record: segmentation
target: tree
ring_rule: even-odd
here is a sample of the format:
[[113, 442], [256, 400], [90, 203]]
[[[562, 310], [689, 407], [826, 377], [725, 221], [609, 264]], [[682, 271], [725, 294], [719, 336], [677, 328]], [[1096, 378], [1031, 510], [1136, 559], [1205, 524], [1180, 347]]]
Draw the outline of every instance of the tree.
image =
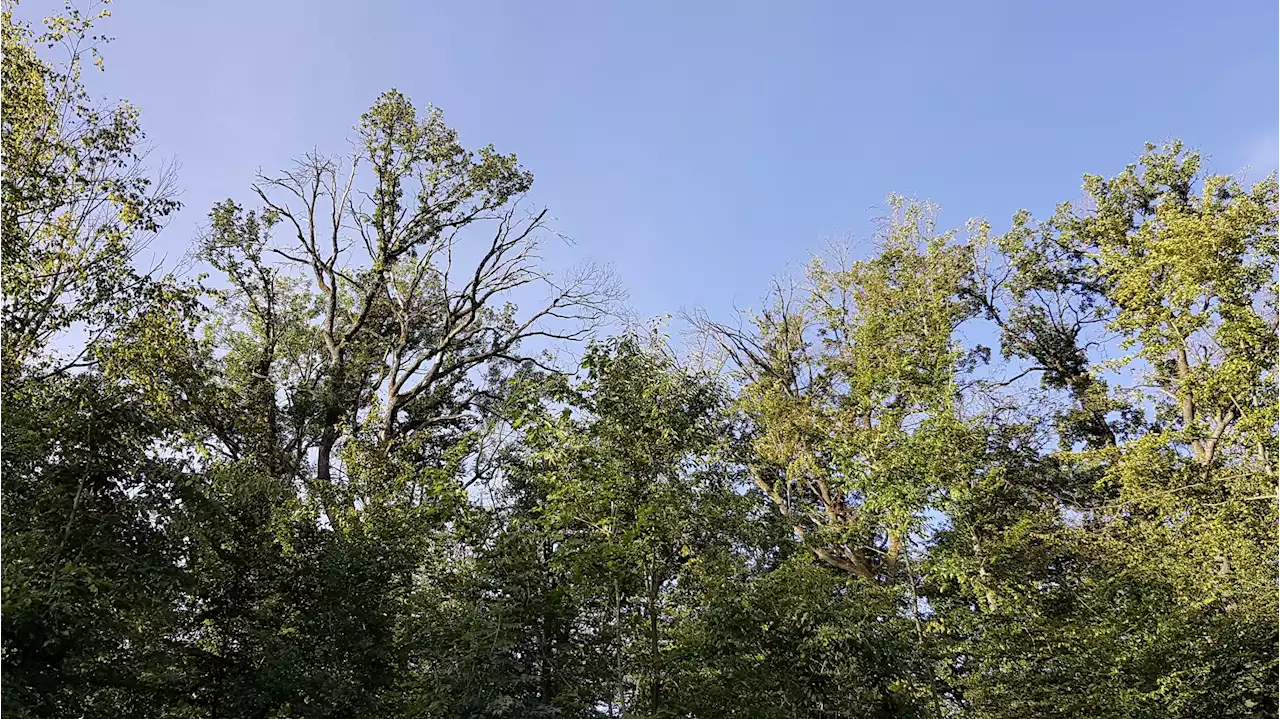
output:
[[867, 261], [851, 262], [840, 252], [833, 268], [816, 258], [798, 290], [778, 284], [752, 335], [700, 319], [732, 359], [745, 384], [737, 402], [750, 423], [748, 458], [755, 484], [790, 523], [797, 537], [824, 563], [867, 580], [897, 580], [901, 574], [903, 553], [938, 493], [966, 471], [965, 442], [967, 430], [956, 404], [956, 375], [967, 358], [952, 334], [974, 311], [959, 293], [972, 271], [967, 249], [953, 243], [954, 235], [934, 232], [933, 207], [890, 197], [895, 216], [886, 223], [879, 255]]
[[[442, 431], [473, 426], [481, 404], [492, 400], [491, 374], [533, 359], [520, 346], [532, 340], [581, 338], [605, 316], [617, 294], [606, 273], [591, 266], [558, 282], [536, 265], [536, 247], [545, 228], [546, 210], [525, 216], [516, 202], [533, 181], [512, 155], [499, 155], [491, 146], [474, 153], [463, 148], [437, 109], [420, 118], [405, 96], [390, 90], [361, 119], [356, 153], [346, 160], [310, 154], [293, 170], [260, 179], [254, 190], [264, 208], [255, 215], [230, 202], [217, 206], [204, 252], [227, 272], [252, 332], [257, 373], [280, 385], [268, 371], [276, 365], [279, 337], [298, 330], [286, 325], [284, 303], [296, 307], [292, 321], [307, 324], [307, 357], [289, 358], [290, 406], [310, 412], [303, 430], [293, 430], [286, 454], [315, 453], [315, 471], [306, 486], [333, 528], [359, 521], [357, 507], [394, 499], [347, 483], [333, 470], [349, 441], [422, 464]], [[521, 318], [513, 305], [497, 306], [513, 290], [541, 285], [550, 290], [547, 304]], [[284, 295], [286, 286], [316, 300], [310, 316]], [[460, 267], [471, 236], [478, 242], [475, 262], [467, 270]], [[368, 166], [370, 189], [362, 189], [360, 170]], [[280, 226], [288, 239], [277, 243], [271, 235]]]
[[[47, 30], [39, 35], [13, 17], [14, 6], [6, 2], [3, 13], [3, 192], [0, 220], [3, 266], [2, 451], [5, 566], [3, 612], [4, 709], [18, 716], [105, 716], [158, 714], [167, 696], [162, 676], [168, 663], [162, 637], [172, 628], [171, 601], [177, 591], [176, 548], [163, 528], [184, 466], [164, 450], [173, 448], [178, 434], [152, 389], [117, 372], [125, 364], [155, 365], [167, 362], [199, 317], [195, 291], [169, 278], [139, 273], [133, 266], [133, 253], [175, 206], [165, 179], [153, 186], [142, 165], [137, 111], [126, 105], [104, 107], [92, 102], [82, 82], [83, 64], [97, 53], [92, 27], [106, 12], [82, 14], [73, 8], [46, 21]], [[60, 64], [37, 53], [36, 46], [62, 47], [68, 53]]]
[[[494, 539], [478, 549], [474, 581], [483, 587], [466, 633], [481, 632], [479, 639], [465, 642], [463, 676], [450, 679], [471, 691], [453, 693], [457, 715], [528, 716], [660, 716], [676, 714], [668, 660], [673, 629], [691, 607], [686, 604], [703, 574], [732, 561], [733, 544], [748, 504], [735, 490], [735, 477], [716, 454], [724, 399], [722, 389], [708, 377], [691, 374], [643, 337], [627, 336], [588, 345], [577, 381], [557, 376], [524, 376], [512, 403], [512, 421], [521, 438], [499, 491]], [[483, 686], [476, 688], [474, 676], [484, 677]]]
[[[108, 15], [106, 11], [84, 14], [69, 5], [65, 13], [48, 19], [46, 31], [36, 36], [29, 26], [14, 19], [12, 4], [5, 2], [3, 18], [5, 112], [3, 119], [3, 208], [0, 212], [3, 240], [5, 374], [13, 383], [24, 370], [42, 378], [93, 362], [92, 352], [154, 288], [150, 277], [137, 274], [131, 263], [135, 254], [177, 206], [170, 171], [153, 180], [145, 170], [137, 110], [125, 103], [109, 108], [94, 104], [81, 80], [85, 62], [91, 57], [100, 68], [99, 44], [106, 39], [91, 34], [94, 22]], [[88, 341], [72, 341], [78, 352], [51, 352], [55, 342], [75, 331]], [[61, 64], [39, 57], [36, 46], [61, 47], [67, 55]]]
[[[1006, 354], [1033, 359], [1047, 389], [1066, 389], [1073, 401], [1064, 411], [1028, 412], [1029, 418], [1056, 425], [1059, 451], [1042, 450], [1025, 428], [1006, 425], [984, 481], [955, 496], [953, 527], [935, 554], [939, 593], [932, 600], [954, 626], [963, 626], [961, 675], [967, 704], [975, 716], [1217, 716], [1274, 715], [1275, 650], [1275, 350], [1276, 182], [1273, 176], [1247, 190], [1227, 177], [1201, 175], [1199, 157], [1176, 144], [1148, 148], [1141, 160], [1114, 178], [1085, 177], [1086, 209], [1062, 205], [1053, 219], [1037, 227], [1024, 212], [1000, 244], [1007, 269], [988, 279], [987, 309], [1002, 327]], [[1100, 362], [1096, 351], [1110, 342], [1130, 352], [1118, 361]], [[1114, 391], [1103, 373], [1125, 368]], [[947, 576], [960, 580], [961, 593], [950, 591]]]
[[[559, 284], [537, 266], [535, 253], [546, 212], [523, 217], [515, 201], [533, 179], [509, 156], [464, 150], [437, 110], [420, 119], [405, 97], [386, 92], [362, 120], [357, 154], [343, 161], [312, 153], [294, 170], [261, 179], [255, 189], [263, 207], [249, 211], [229, 200], [215, 206], [198, 254], [226, 278], [204, 341], [192, 356], [193, 373], [169, 373], [168, 382], [206, 460], [188, 503], [194, 515], [182, 532], [188, 543], [189, 602], [181, 617], [188, 627], [179, 642], [194, 654], [208, 695], [196, 702], [216, 713], [282, 711], [300, 715], [374, 712], [409, 703], [403, 680], [426, 635], [418, 631], [427, 550], [467, 518], [465, 490], [477, 479], [481, 437], [501, 401], [505, 375], [520, 366], [541, 364], [520, 346], [524, 341], [577, 339], [603, 318], [617, 295], [605, 273], [592, 267]], [[504, 298], [514, 290], [541, 284], [552, 292], [545, 306], [523, 317]], [[458, 270], [477, 238], [478, 256], [467, 270]]]

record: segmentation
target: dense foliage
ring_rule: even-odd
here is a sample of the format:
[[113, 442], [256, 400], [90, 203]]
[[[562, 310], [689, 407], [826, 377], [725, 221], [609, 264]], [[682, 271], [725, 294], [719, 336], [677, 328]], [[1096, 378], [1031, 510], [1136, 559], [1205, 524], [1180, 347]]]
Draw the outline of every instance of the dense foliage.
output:
[[[38, 35], [5, 5], [3, 24], [3, 710], [12, 717], [1277, 717], [1277, 177], [1250, 186], [1201, 171], [1199, 155], [1176, 143], [1153, 147], [1113, 177], [1086, 176], [1084, 201], [1039, 220], [1020, 212], [1002, 234], [983, 220], [948, 232], [930, 205], [892, 196], [874, 247], [838, 247], [768, 293], [763, 311], [737, 324], [690, 315], [704, 351], [683, 353], [657, 326], [606, 333], [622, 296], [607, 272], [593, 266], [554, 276], [537, 259], [547, 213], [521, 204], [534, 178], [510, 154], [466, 148], [438, 112], [386, 91], [359, 121], [352, 155], [313, 155], [214, 207], [193, 251], [207, 273], [194, 282], [137, 267], [133, 257], [176, 208], [171, 177], [147, 169], [136, 109], [95, 103], [81, 77], [98, 46], [93, 17], [68, 9]], [[540, 288], [547, 300], [530, 310], [509, 299]], [[572, 349], [575, 366], [554, 362], [551, 346]]]

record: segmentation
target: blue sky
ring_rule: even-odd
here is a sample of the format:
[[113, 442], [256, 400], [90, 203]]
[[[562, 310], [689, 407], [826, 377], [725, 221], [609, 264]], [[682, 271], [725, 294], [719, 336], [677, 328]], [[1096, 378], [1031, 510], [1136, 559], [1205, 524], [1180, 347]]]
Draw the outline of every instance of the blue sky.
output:
[[[722, 317], [735, 305], [757, 305], [770, 277], [801, 261], [828, 236], [869, 237], [886, 193], [895, 191], [940, 203], [949, 226], [981, 214], [1001, 228], [1019, 207], [1044, 215], [1059, 201], [1078, 198], [1082, 173], [1114, 174], [1141, 151], [1143, 141], [1178, 137], [1206, 152], [1214, 170], [1233, 172], [1250, 163], [1259, 177], [1277, 164], [1277, 2], [1241, 2], [697, 2], [327, 2], [118, 0], [104, 29], [118, 39], [107, 49], [107, 73], [93, 79], [96, 92], [138, 104], [157, 157], [177, 157], [186, 207], [153, 247], [173, 259], [182, 254], [214, 200], [232, 196], [245, 202], [254, 171], [281, 169], [306, 150], [342, 151], [349, 128], [382, 90], [395, 86], [418, 103], [439, 105], [466, 144], [516, 153], [537, 178], [533, 200], [550, 207], [558, 228], [578, 244], [547, 253], [557, 266], [586, 258], [614, 263], [642, 316], [699, 305]], [[46, 12], [35, 0], [24, 0], [23, 14]]]

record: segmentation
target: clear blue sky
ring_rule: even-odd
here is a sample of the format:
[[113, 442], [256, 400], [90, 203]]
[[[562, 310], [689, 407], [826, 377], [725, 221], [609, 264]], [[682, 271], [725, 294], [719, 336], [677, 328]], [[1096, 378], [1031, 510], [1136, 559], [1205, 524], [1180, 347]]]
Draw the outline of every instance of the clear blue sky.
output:
[[[982, 214], [1001, 227], [1018, 207], [1048, 213], [1057, 202], [1078, 197], [1082, 173], [1114, 174], [1139, 153], [1144, 141], [1179, 137], [1209, 154], [1212, 169], [1233, 172], [1250, 163], [1259, 177], [1277, 164], [1277, 3], [1273, 0], [1205, 2], [578, 2], [327, 2], [118, 0], [104, 29], [117, 38], [107, 52], [107, 74], [93, 79], [97, 91], [136, 103], [157, 154], [179, 159], [186, 208], [155, 246], [172, 258], [181, 254], [213, 201], [230, 196], [246, 202], [255, 169], [277, 170], [311, 147], [337, 152], [362, 111], [387, 87], [441, 107], [466, 144], [514, 152], [536, 176], [534, 200], [548, 206], [577, 246], [549, 254], [554, 263], [585, 257], [615, 263], [642, 316], [699, 305], [723, 316], [732, 303], [757, 305], [769, 279], [834, 234], [868, 236], [885, 194], [894, 191], [940, 202], [948, 225]], [[24, 0], [23, 14], [45, 11], [35, 0]]]

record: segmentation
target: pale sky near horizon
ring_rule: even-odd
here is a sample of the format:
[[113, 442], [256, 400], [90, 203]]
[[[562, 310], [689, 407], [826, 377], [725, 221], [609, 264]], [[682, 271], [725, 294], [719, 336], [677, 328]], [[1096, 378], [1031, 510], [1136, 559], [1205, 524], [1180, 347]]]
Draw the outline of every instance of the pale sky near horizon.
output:
[[[699, 305], [723, 317], [733, 305], [757, 305], [771, 277], [802, 261], [829, 236], [869, 237], [886, 193], [896, 192], [940, 203], [945, 226], [982, 214], [1000, 230], [1019, 207], [1046, 215], [1058, 202], [1078, 198], [1082, 173], [1115, 174], [1141, 151], [1144, 142], [1178, 137], [1207, 154], [1212, 169], [1231, 173], [1251, 164], [1254, 179], [1277, 167], [1277, 2], [1265, 2], [777, 2], [401, 2], [117, 0], [103, 29], [117, 39], [106, 50], [107, 73], [90, 78], [94, 92], [138, 104], [155, 155], [179, 160], [185, 208], [152, 247], [172, 260], [183, 253], [213, 202], [230, 196], [247, 203], [254, 171], [280, 169], [311, 148], [338, 152], [362, 111], [385, 89], [395, 86], [419, 104], [437, 104], [468, 147], [490, 143], [517, 156], [537, 176], [532, 200], [547, 206], [576, 245], [547, 253], [553, 265], [588, 258], [614, 264], [642, 317]], [[47, 14], [57, 6], [23, 0], [22, 15]]]

